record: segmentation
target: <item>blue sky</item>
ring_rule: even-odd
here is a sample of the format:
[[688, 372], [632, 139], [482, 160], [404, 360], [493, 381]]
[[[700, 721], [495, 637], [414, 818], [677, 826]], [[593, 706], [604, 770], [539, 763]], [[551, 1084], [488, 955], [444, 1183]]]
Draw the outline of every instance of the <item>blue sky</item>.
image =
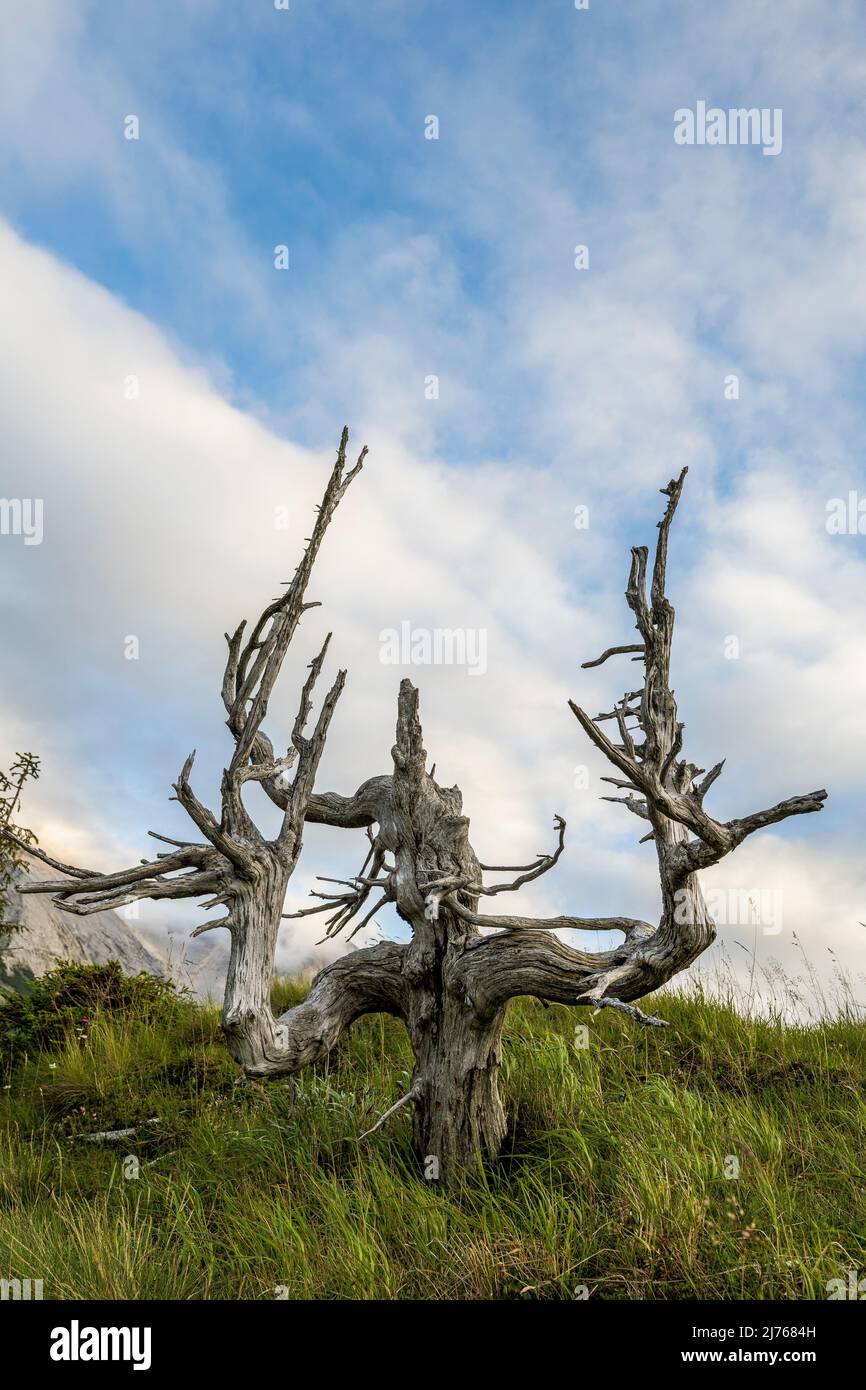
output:
[[[814, 5], [774, 22], [771, 7], [734, 5], [715, 21], [691, 26], [688, 7], [666, 4], [597, 5], [581, 13], [568, 4], [321, 4], [296, 0], [287, 13], [261, 4], [81, 5], [63, 18], [44, 10], [52, 41], [34, 29], [33, 44], [57, 42], [70, 86], [47, 82], [41, 107], [52, 159], [12, 158], [5, 186], [6, 207], [24, 234], [48, 246], [178, 336], [189, 350], [224, 361], [235, 400], [262, 402], [304, 441], [318, 444], [331, 423], [310, 413], [307, 387], [317, 368], [323, 324], [390, 328], [458, 357], [451, 370], [477, 395], [474, 441], [440, 423], [443, 451], [458, 458], [483, 448], [532, 450], [528, 422], [505, 408], [515, 391], [543, 395], [544, 365], [532, 368], [516, 350], [521, 311], [508, 294], [514, 281], [581, 303], [570, 250], [576, 238], [591, 244], [596, 279], [622, 269], [621, 237], [634, 259], [637, 237], [654, 238], [660, 210], [675, 183], [696, 174], [694, 218], [679, 229], [684, 258], [701, 242], [701, 205], [713, 216], [713, 173], [743, 181], [750, 213], [715, 250], [716, 305], [707, 302], [705, 274], [695, 274], [683, 304], [697, 338], [740, 351], [725, 315], [726, 299], [744, 287], [764, 259], [797, 253], [798, 238], [822, 227], [824, 210], [803, 188], [809, 172], [802, 150], [813, 102], [800, 65], [761, 73], [767, 40], [796, 55], [819, 38]], [[755, 150], [712, 150], [674, 148], [671, 111], [695, 93], [723, 105], [785, 103], [786, 158], [766, 160]], [[849, 91], [822, 83], [825, 123], [856, 129], [859, 116]], [[342, 405], [355, 418], [363, 408], [363, 386], [341, 379]], [[291, 246], [292, 272], [275, 278], [271, 248], [282, 241]], [[142, 139], [125, 141], [121, 115], [138, 114]], [[423, 119], [432, 112], [441, 120], [440, 140], [423, 139]], [[416, 257], [393, 265], [387, 252], [415, 244]], [[779, 217], [779, 202], [796, 199], [797, 218]], [[726, 54], [738, 36], [754, 49]]]
[[[661, 486], [687, 462], [690, 472], [670, 568], [678, 615], [678, 694], [693, 760], [729, 759], [715, 809], [730, 816], [824, 784], [832, 791], [826, 812], [775, 831], [725, 865], [733, 884], [787, 885], [786, 932], [766, 945], [783, 958], [795, 925], [820, 951], [843, 942], [851, 968], [863, 971], [863, 755], [859, 713], [866, 690], [864, 537], [827, 535], [827, 501], [866, 487], [863, 470], [866, 212], [863, 91], [866, 27], [858, 4], [682, 3], [425, 3], [421, 0], [265, 3], [47, 4], [34, 0], [6, 38], [0, 93], [5, 352], [0, 368], [7, 436], [6, 495], [45, 497], [46, 541], [39, 549], [0, 544], [10, 654], [0, 692], [7, 741], [44, 750], [48, 764], [35, 809], [44, 831], [121, 863], [147, 828], [165, 828], [164, 791], [193, 742], [213, 777], [223, 756], [215, 701], [220, 632], [268, 598], [285, 568], [342, 422], [371, 445], [370, 479], [320, 577], [351, 674], [327, 772], [334, 785], [387, 768], [397, 673], [378, 662], [378, 631], [402, 621], [485, 627], [492, 657], [487, 679], [441, 668], [419, 673], [432, 757], [447, 745], [480, 837], [537, 850], [553, 810], [568, 811], [574, 851], [536, 899], [543, 909], [651, 913], [655, 875], [625, 813], [574, 791], [573, 766], [592, 759], [564, 708], [565, 695], [604, 702], [621, 688], [619, 672], [579, 674], [579, 662], [631, 632], [622, 600], [629, 544], [652, 539]], [[676, 146], [673, 112], [698, 102], [783, 110], [783, 150]], [[356, 851], [313, 835], [305, 873], [350, 867]], [[269, 514], [285, 501], [294, 529], [275, 538]], [[142, 661], [122, 661], [122, 636], [142, 634]], [[141, 376], [141, 401], [121, 399], [126, 374]], [[590, 506], [589, 531], [574, 531], [574, 506]], [[290, 270], [274, 270], [275, 245], [289, 245]], [[574, 269], [575, 245], [589, 246], [589, 270]], [[123, 138], [127, 115], [139, 117], [140, 139]], [[739, 376], [739, 400], [724, 398], [727, 374]], [[729, 634], [742, 642], [737, 661], [722, 655]], [[428, 375], [439, 376], [439, 399], [424, 396]], [[438, 117], [439, 139], [423, 138], [428, 116]]]

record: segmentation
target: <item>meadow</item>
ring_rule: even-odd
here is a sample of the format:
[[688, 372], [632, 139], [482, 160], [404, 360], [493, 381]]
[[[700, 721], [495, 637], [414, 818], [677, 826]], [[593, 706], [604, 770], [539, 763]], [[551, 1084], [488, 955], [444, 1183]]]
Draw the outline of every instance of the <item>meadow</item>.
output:
[[[151, 990], [101, 994], [86, 981], [75, 993], [42, 1000], [50, 1022], [0, 1015], [4, 1065], [0, 1095], [0, 1277], [42, 1279], [45, 1299], [532, 1299], [826, 1298], [828, 1281], [866, 1272], [866, 1041], [856, 1010], [841, 1002], [833, 1015], [807, 1024], [751, 1015], [695, 985], [685, 994], [659, 993], [645, 1006], [669, 1020], [668, 1029], [642, 1029], [608, 1010], [597, 1016], [524, 998], [511, 1006], [504, 1043], [502, 1089], [511, 1129], [500, 1161], [450, 1192], [418, 1175], [405, 1108], [368, 1138], [360, 1137], [407, 1087], [412, 1059], [401, 1025], [378, 1015], [357, 1023], [325, 1062], [297, 1076], [263, 1085], [242, 1083], [221, 1042], [218, 1008]], [[305, 985], [281, 980], [273, 991], [280, 1010], [304, 996]], [[122, 1127], [136, 1130], [119, 1144], [86, 1137]]]

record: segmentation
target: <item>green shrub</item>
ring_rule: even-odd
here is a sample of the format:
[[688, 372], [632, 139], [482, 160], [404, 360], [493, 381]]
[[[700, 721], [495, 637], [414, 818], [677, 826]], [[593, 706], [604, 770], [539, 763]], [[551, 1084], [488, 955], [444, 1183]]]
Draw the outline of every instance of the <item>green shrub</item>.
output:
[[129, 1017], [145, 1022], [174, 1011], [182, 999], [173, 983], [145, 973], [129, 976], [124, 974], [119, 962], [113, 960], [103, 964], [82, 964], [61, 960], [55, 968], [33, 982], [27, 995], [14, 995], [0, 1004], [0, 1071], [7, 1073], [28, 1056], [60, 1047], [71, 1033], [86, 1035], [90, 1025], [98, 1015]]

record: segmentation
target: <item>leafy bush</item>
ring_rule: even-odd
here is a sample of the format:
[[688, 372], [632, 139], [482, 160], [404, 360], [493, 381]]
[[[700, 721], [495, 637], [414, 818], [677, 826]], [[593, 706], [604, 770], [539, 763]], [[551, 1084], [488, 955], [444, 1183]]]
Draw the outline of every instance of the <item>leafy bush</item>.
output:
[[[8, 773], [0, 771], [0, 925], [5, 935], [20, 929], [20, 924], [6, 921], [8, 906], [8, 891], [23, 862], [20, 849], [20, 842], [31, 845], [37, 844], [36, 836], [29, 830], [15, 823], [13, 819], [20, 806], [23, 790], [28, 780], [37, 780], [40, 774], [40, 761], [32, 753], [18, 753]], [[5, 831], [12, 832], [17, 836], [19, 844], [8, 838]]]
[[35, 981], [26, 995], [15, 995], [0, 1004], [0, 1070], [7, 1072], [27, 1056], [59, 1046], [72, 1030], [79, 1035], [85, 1034], [96, 1015], [126, 1016], [144, 1022], [171, 1012], [181, 1000], [173, 983], [145, 973], [132, 976], [125, 975], [118, 961], [113, 960], [103, 964], [82, 964], [61, 960], [54, 969]]

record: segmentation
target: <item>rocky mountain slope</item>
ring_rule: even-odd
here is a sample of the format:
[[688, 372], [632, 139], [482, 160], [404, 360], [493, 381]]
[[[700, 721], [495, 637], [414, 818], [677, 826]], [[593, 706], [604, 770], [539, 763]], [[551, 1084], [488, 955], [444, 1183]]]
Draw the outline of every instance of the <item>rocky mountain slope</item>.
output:
[[[0, 985], [15, 986], [50, 969], [58, 959], [67, 959], [82, 963], [103, 963], [111, 958], [119, 961], [125, 973], [132, 975], [143, 971], [168, 978], [176, 978], [177, 973], [165, 953], [139, 930], [134, 922], [113, 911], [100, 912], [89, 916], [77, 916], [65, 913], [46, 896], [20, 893], [13, 887], [9, 893], [8, 920], [22, 923], [25, 929], [0, 938]], [[35, 865], [22, 870], [22, 877], [38, 878], [44, 875], [43, 866]]]

